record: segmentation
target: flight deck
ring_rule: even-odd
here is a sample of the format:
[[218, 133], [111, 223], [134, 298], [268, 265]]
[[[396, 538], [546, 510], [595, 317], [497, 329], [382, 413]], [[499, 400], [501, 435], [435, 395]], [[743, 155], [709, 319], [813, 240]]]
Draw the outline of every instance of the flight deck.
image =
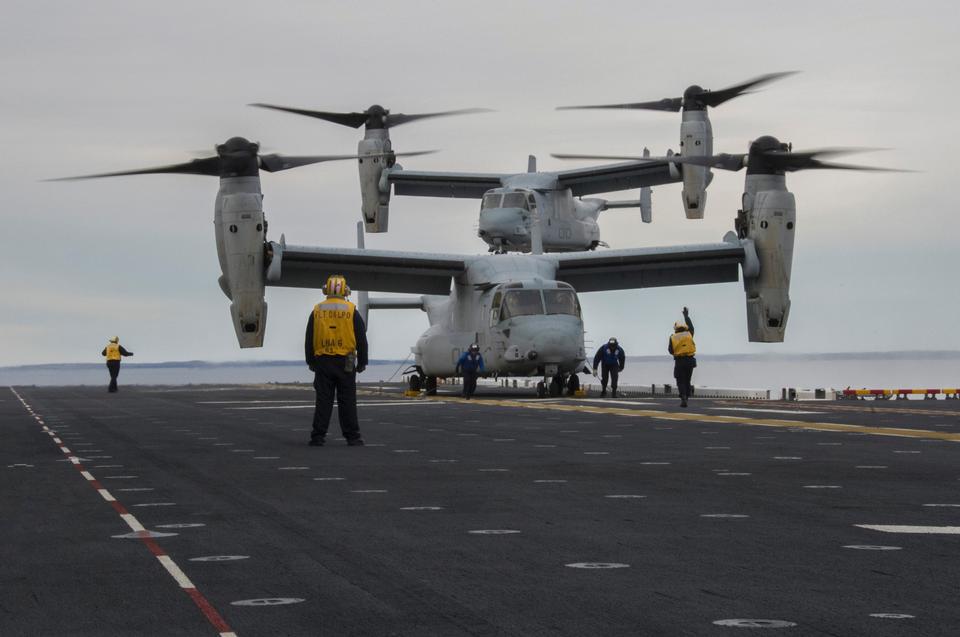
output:
[[348, 447], [340, 437], [335, 413], [325, 448], [307, 447], [314, 396], [310, 386], [126, 387], [109, 396], [102, 387], [17, 387], [0, 389], [2, 541], [0, 545], [0, 635], [128, 636], [133, 635], [577, 635], [735, 635], [762, 628], [783, 635], [956, 635], [960, 627], [960, 568], [960, 401], [841, 402], [763, 402], [693, 399], [686, 410], [674, 399], [534, 399], [527, 393], [485, 389], [469, 402], [449, 393], [417, 400], [363, 386], [358, 399], [364, 447]]

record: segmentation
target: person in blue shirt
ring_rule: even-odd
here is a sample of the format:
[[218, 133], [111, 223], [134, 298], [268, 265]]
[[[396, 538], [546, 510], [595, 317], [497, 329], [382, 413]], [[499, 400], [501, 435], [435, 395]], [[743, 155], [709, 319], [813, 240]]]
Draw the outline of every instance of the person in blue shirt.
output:
[[612, 392], [612, 397], [617, 398], [618, 374], [623, 371], [625, 363], [625, 351], [620, 347], [616, 338], [610, 338], [607, 344], [604, 345], [597, 351], [593, 361], [594, 375], [599, 367], [602, 371], [601, 382], [601, 397], [605, 397], [608, 380], [610, 380]]
[[465, 399], [469, 399], [475, 393], [478, 375], [484, 371], [484, 363], [478, 344], [474, 343], [469, 346], [468, 350], [464, 352], [458, 360], [455, 374], [463, 376], [463, 395]]

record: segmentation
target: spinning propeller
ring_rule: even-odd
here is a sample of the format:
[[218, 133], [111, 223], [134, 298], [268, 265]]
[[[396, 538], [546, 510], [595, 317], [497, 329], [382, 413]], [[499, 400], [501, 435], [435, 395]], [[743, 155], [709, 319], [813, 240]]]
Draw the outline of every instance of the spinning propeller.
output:
[[361, 112], [331, 112], [292, 108], [254, 102], [251, 106], [276, 110], [317, 118], [337, 124], [353, 128], [364, 126], [368, 129], [386, 129], [422, 119], [477, 113], [493, 112], [489, 109], [475, 108], [429, 113], [409, 114], [398, 113], [394, 114], [380, 105], [374, 105]]
[[791, 145], [780, 142], [777, 138], [770, 136], [762, 136], [752, 142], [748, 153], [741, 155], [724, 153], [706, 156], [692, 156], [674, 155], [663, 157], [563, 154], [552, 154], [555, 159], [577, 159], [684, 163], [731, 171], [738, 171], [747, 167], [748, 173], [759, 174], [780, 174], [802, 170], [817, 169], [857, 170], [883, 172], [911, 172], [906, 170], [826, 162], [818, 158], [878, 150], [863, 148], [827, 148], [808, 151], [792, 151]]
[[681, 110], [704, 110], [708, 107], [714, 107], [739, 96], [754, 91], [749, 90], [796, 73], [796, 71], [789, 71], [763, 75], [739, 84], [715, 91], [708, 90], [696, 85], [692, 85], [685, 90], [682, 97], [666, 98], [656, 101], [603, 105], [570, 106], [560, 107], [556, 110], [595, 109], [610, 109], [653, 110], [677, 112]]
[[[259, 144], [240, 137], [234, 137], [216, 146], [217, 156], [195, 159], [189, 162], [149, 168], [54, 179], [49, 181], [60, 181], [145, 174], [191, 174], [224, 177], [253, 177], [258, 175], [258, 171], [277, 172], [306, 165], [328, 161], [358, 159], [358, 155], [323, 155], [295, 156], [276, 154], [259, 154]], [[431, 153], [436, 151], [405, 152], [405, 155], [417, 155]]]

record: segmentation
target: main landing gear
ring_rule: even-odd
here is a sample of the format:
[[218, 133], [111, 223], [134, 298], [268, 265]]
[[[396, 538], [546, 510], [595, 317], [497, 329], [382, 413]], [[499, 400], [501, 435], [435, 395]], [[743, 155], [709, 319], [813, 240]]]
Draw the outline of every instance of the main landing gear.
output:
[[573, 396], [580, 387], [579, 377], [575, 374], [570, 374], [556, 373], [552, 377], [548, 377], [537, 384], [537, 398], [544, 398], [549, 395], [552, 398], [559, 397], [565, 393], [568, 396]]
[[408, 384], [410, 390], [418, 392], [422, 390], [429, 396], [433, 396], [437, 394], [437, 376], [428, 376], [420, 374], [415, 374], [410, 376]]

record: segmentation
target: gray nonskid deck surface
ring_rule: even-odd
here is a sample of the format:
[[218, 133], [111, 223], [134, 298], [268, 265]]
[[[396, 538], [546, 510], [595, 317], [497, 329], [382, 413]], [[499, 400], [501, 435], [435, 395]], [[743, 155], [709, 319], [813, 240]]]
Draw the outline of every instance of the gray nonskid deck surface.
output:
[[[725, 619], [781, 620], [795, 624], [774, 632], [802, 635], [956, 635], [960, 622], [957, 558], [960, 535], [886, 533], [855, 525], [960, 526], [960, 505], [959, 494], [960, 404], [952, 402], [782, 404], [695, 400], [683, 411], [672, 400], [532, 401], [518, 393], [488, 394], [467, 403], [448, 396], [420, 402], [393, 394], [360, 396], [361, 428], [369, 446], [347, 448], [334, 421], [326, 447], [307, 448], [312, 393], [292, 388], [123, 388], [114, 396], [98, 388], [16, 388], [18, 392], [105, 489], [148, 529], [177, 534], [155, 540], [239, 635], [729, 635], [745, 630], [713, 623]], [[214, 635], [218, 633], [140, 540], [112, 538], [131, 530], [109, 503], [85, 480], [9, 389], [0, 398], [2, 432], [0, 635]], [[250, 599], [304, 600], [282, 605], [234, 605]], [[915, 429], [909, 437], [879, 435], [873, 428]], [[195, 558], [227, 555], [246, 559], [198, 562]], [[804, 428], [804, 422], [839, 427], [836, 431]], [[626, 565], [619, 568], [573, 568], [577, 564]], [[894, 550], [855, 549], [850, 546], [899, 547]]]

